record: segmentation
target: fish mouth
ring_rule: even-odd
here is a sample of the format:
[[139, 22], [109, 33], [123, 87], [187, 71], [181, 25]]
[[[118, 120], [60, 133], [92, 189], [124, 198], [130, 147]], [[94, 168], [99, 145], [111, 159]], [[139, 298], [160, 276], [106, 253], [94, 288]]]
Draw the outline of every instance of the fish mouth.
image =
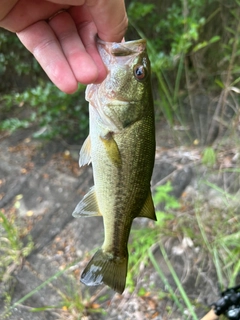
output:
[[142, 44], [144, 43], [145, 45], [146, 41], [145, 39], [129, 40], [131, 41], [121, 42], [110, 42], [104, 41], [99, 38], [97, 38], [97, 42], [101, 44], [115, 44], [127, 46], [132, 46], [134, 44]]
[[116, 43], [118, 42], [106, 42], [98, 38], [97, 41], [98, 45], [108, 48], [108, 49], [112, 55], [117, 56], [127, 56], [138, 53], [143, 52], [146, 48], [146, 41], [145, 39], [131, 40], [131, 41]]

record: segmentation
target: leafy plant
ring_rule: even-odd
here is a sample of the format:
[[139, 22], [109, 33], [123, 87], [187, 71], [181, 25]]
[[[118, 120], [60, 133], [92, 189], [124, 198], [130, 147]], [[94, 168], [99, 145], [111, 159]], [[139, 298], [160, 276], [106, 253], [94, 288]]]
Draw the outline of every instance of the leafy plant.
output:
[[[0, 91], [6, 92], [16, 86], [22, 87], [24, 83], [32, 85], [36, 84], [38, 77], [44, 76], [40, 67], [34, 58], [31, 53], [26, 50], [17, 37], [16, 34], [0, 28], [0, 49], [1, 47], [0, 56], [0, 75], [1, 79], [0, 86]], [[31, 75], [29, 78], [29, 73]]]
[[36, 132], [35, 136], [41, 136], [41, 138], [49, 138], [58, 137], [71, 138], [71, 140], [77, 140], [82, 139], [87, 135], [88, 123], [88, 109], [87, 104], [84, 98], [84, 86], [80, 85], [78, 92], [72, 95], [65, 94], [58, 89], [48, 80], [35, 59], [20, 42], [16, 35], [5, 30], [0, 29], [0, 74], [1, 78], [0, 89], [2, 93], [0, 99], [0, 130], [12, 132], [20, 128], [27, 128], [38, 125], [41, 129]]
[[[164, 208], [167, 212], [167, 210], [175, 209], [179, 208], [180, 205], [178, 200], [173, 196], [172, 197], [170, 193], [173, 191], [170, 180], [166, 184], [156, 187], [156, 191], [153, 198], [154, 200], [155, 205], [160, 205], [158, 204], [164, 203]], [[158, 217], [162, 212], [161, 211], [157, 211], [156, 213]], [[165, 212], [162, 213], [165, 214]]]
[[[239, 90], [238, 86], [239, 80], [239, 9], [240, 5], [238, 0], [234, 0], [230, 4], [223, 0], [217, 1], [197, 0], [199, 1], [185, 0], [177, 2], [172, 1], [159, 3], [153, 0], [149, 3], [134, 0], [130, 2], [128, 9], [129, 19], [138, 32], [140, 37], [147, 39], [149, 56], [151, 61], [153, 76], [153, 87], [157, 114], [163, 114], [171, 126], [180, 122], [181, 126], [194, 123], [194, 133], [197, 137], [192, 139], [188, 131], [186, 133], [191, 143], [196, 138], [203, 144], [209, 144], [213, 142], [217, 135], [221, 137], [229, 126], [229, 118], [239, 115]], [[202, 118], [199, 114], [199, 109], [205, 107], [204, 102], [200, 103], [193, 98], [200, 94], [209, 97], [209, 101], [218, 100], [217, 106], [206, 106], [205, 116], [206, 120], [202, 123]], [[214, 115], [209, 111], [214, 108]]]
[[30, 121], [26, 119], [22, 120], [21, 120], [17, 118], [10, 118], [5, 120], [0, 123], [0, 130], [5, 131], [10, 131], [8, 132], [12, 133], [16, 130], [20, 128], [28, 128], [30, 125]]
[[8, 281], [11, 276], [11, 274], [17, 267], [21, 265], [22, 259], [28, 255], [33, 248], [33, 244], [31, 240], [24, 246], [20, 239], [19, 231], [17, 227], [14, 223], [9, 221], [2, 211], [0, 213], [0, 229], [1, 233], [0, 238], [0, 252], [1, 256], [0, 263], [0, 282], [4, 283]]
[[0, 130], [8, 130], [12, 132], [17, 129], [23, 127], [25, 128], [34, 125], [38, 124], [42, 129], [34, 134], [35, 137], [47, 138], [58, 137], [70, 137], [74, 140], [82, 139], [87, 135], [88, 123], [87, 103], [84, 99], [84, 95], [83, 90], [86, 88], [83, 86], [79, 86], [79, 90], [74, 95], [68, 95], [62, 92], [49, 82], [41, 82], [37, 87], [26, 90], [22, 93], [17, 93], [3, 96], [3, 102], [10, 110], [13, 106], [17, 105], [21, 108], [27, 107], [31, 111], [29, 116], [23, 119], [15, 118], [9, 118], [0, 122]]
[[211, 167], [215, 165], [216, 163], [216, 155], [214, 149], [211, 147], [206, 147], [203, 152], [202, 161], [202, 163], [206, 165]]
[[[173, 123], [174, 117], [178, 117], [179, 101], [179, 94], [183, 84], [184, 72], [185, 64], [187, 57], [191, 52], [195, 52], [220, 40], [220, 35], [214, 35], [208, 39], [201, 39], [202, 30], [206, 22], [212, 19], [215, 13], [209, 16], [207, 11], [205, 11], [208, 2], [204, 0], [196, 1], [183, 1], [171, 3], [166, 7], [158, 4], [145, 4], [139, 1], [135, 1], [131, 2], [128, 8], [128, 12], [131, 23], [134, 25], [141, 37], [147, 38], [150, 58], [152, 65], [153, 76], [157, 81], [157, 88], [160, 99], [159, 103], [165, 116], [170, 123]], [[146, 24], [150, 27], [145, 29]]]

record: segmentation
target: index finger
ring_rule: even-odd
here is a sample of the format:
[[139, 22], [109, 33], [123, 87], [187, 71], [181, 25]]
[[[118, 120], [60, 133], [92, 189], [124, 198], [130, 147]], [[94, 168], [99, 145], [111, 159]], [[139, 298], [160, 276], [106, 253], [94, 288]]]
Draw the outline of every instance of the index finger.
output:
[[98, 31], [98, 37], [104, 41], [111, 42], [121, 42], [127, 28], [128, 22], [125, 6], [124, 0], [87, 0], [86, 5], [88, 7], [93, 19]]

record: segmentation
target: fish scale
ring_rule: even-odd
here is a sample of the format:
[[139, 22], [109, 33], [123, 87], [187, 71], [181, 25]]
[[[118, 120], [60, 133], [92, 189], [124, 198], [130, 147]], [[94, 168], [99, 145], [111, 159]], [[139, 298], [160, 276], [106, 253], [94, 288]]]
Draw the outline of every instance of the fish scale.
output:
[[111, 43], [98, 40], [98, 48], [101, 56], [108, 70], [108, 75], [102, 83], [88, 85], [86, 92], [86, 98], [89, 102], [90, 132], [81, 149], [79, 162], [81, 166], [92, 162], [94, 182], [95, 184], [79, 203], [73, 213], [73, 217], [83, 217], [99, 215], [103, 216], [104, 232], [104, 242], [101, 248], [97, 251], [81, 274], [81, 282], [90, 286], [105, 284], [121, 294], [125, 287], [127, 273], [128, 255], [127, 245], [133, 219], [137, 217], [147, 217], [156, 221], [155, 211], [150, 190], [150, 182], [154, 164], [155, 152], [155, 137], [153, 101], [151, 88], [150, 65], [146, 49], [146, 41], [141, 39], [122, 43]]

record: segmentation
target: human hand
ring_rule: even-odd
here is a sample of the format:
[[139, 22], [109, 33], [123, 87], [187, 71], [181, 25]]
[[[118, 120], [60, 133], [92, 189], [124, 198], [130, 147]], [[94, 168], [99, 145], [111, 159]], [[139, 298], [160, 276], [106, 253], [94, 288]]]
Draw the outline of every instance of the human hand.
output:
[[61, 90], [67, 93], [72, 93], [76, 91], [78, 86], [78, 82], [85, 84], [101, 82], [106, 76], [107, 72], [105, 67], [97, 50], [96, 41], [96, 36], [105, 41], [111, 41], [120, 42], [124, 35], [127, 25], [127, 18], [125, 9], [124, 0], [0, 0], [0, 27], [2, 27], [16, 33], [20, 40], [25, 46], [33, 54], [54, 84]]

